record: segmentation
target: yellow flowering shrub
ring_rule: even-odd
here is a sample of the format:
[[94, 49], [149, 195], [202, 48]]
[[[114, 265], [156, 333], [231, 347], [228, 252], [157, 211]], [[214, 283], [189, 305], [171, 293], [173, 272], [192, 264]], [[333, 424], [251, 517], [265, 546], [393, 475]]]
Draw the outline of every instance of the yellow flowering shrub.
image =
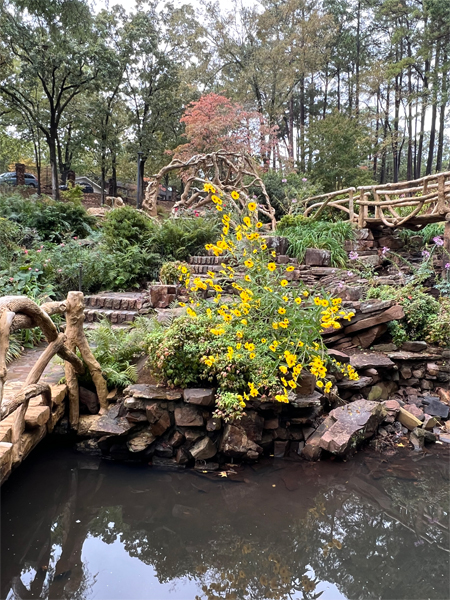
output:
[[[268, 248], [266, 240], [259, 232], [259, 224], [256, 204], [252, 202], [248, 204], [248, 214], [239, 221], [226, 212], [222, 217], [222, 236], [214, 243], [205, 247], [215, 255], [223, 257], [220, 273], [209, 272], [207, 278], [193, 277], [180, 266], [180, 279], [190, 295], [186, 320], [198, 326], [199, 342], [194, 353], [198, 353], [194, 377], [212, 382], [222, 390], [232, 390], [241, 408], [249, 398], [274, 399], [287, 404], [290, 392], [295, 392], [298, 382], [307, 371], [313, 374], [317, 381], [316, 385], [328, 394], [333, 384], [326, 378], [331, 361], [350, 379], [358, 379], [357, 373], [349, 366], [343, 366], [329, 359], [320, 332], [330, 328], [340, 329], [340, 320], [350, 320], [354, 313], [343, 310], [341, 299], [319, 294], [312, 296], [302, 283], [292, 281], [292, 266], [279, 265], [272, 259], [277, 255]], [[216, 207], [221, 207], [221, 190], [208, 188], [217, 196]], [[164, 360], [159, 359], [158, 367], [163, 373], [167, 371]], [[206, 290], [213, 297], [208, 300], [204, 299]], [[224, 295], [227, 289], [233, 289], [233, 295]], [[233, 198], [239, 195], [233, 191]]]

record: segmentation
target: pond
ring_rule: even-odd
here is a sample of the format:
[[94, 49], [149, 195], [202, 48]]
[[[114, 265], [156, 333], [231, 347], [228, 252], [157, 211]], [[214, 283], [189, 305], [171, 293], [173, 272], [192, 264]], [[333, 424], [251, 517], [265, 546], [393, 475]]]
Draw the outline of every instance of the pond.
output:
[[449, 447], [435, 445], [428, 453], [417, 455], [405, 448], [390, 459], [366, 450], [347, 462], [329, 461], [314, 463], [273, 460], [229, 472], [227, 476], [191, 471], [165, 471], [145, 466], [114, 463], [79, 454], [67, 448], [43, 446], [29, 458], [2, 488], [1, 523], [1, 598], [27, 600], [32, 598], [117, 600], [298, 599], [342, 600], [347, 599], [446, 600], [450, 597], [449, 554]]

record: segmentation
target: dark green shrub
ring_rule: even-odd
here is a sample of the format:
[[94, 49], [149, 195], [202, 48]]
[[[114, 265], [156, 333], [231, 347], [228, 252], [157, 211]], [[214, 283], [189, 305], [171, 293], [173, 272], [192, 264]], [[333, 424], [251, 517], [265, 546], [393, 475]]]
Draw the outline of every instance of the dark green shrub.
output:
[[189, 264], [181, 261], [170, 261], [165, 263], [164, 263], [160, 270], [159, 275], [159, 279], [161, 283], [168, 285], [175, 285], [180, 283], [180, 267], [185, 267], [190, 274]]
[[139, 245], [143, 247], [148, 247], [157, 227], [153, 220], [144, 213], [128, 206], [124, 206], [111, 210], [107, 215], [103, 224], [103, 239], [108, 247], [122, 250], [127, 247], [133, 245]]
[[37, 230], [41, 238], [48, 241], [61, 242], [70, 237], [86, 237], [91, 233], [96, 224], [96, 219], [88, 214], [84, 208], [79, 203], [67, 202], [55, 202], [48, 198], [39, 199], [36, 195], [25, 199], [18, 194], [0, 195], [0, 215], [24, 227]]
[[220, 223], [216, 220], [199, 217], [197, 218], [186, 218], [168, 219], [162, 222], [156, 230], [152, 239], [152, 250], [159, 253], [163, 257], [169, 260], [187, 261], [190, 256], [206, 254], [205, 245], [215, 241], [220, 231]]

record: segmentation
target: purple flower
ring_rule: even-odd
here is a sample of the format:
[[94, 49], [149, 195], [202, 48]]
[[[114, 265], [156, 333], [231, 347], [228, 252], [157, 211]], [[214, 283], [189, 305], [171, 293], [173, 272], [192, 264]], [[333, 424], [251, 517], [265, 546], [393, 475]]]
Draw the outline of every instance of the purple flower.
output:
[[40, 270], [37, 268], [35, 268], [35, 271], [37, 272]]
[[296, 203], [298, 201], [296, 199], [292, 199], [291, 201], [292, 203]]
[[448, 263], [446, 263], [444, 268], [447, 270], [450, 270], [450, 262]]
[[422, 256], [426, 258], [427, 260], [430, 256], [430, 252], [426, 251], [428, 250], [423, 250], [422, 252]]
[[282, 183], [286, 183], [287, 181], [287, 179], [282, 179]]
[[344, 287], [344, 283], [342, 281], [338, 283], [338, 288], [340, 289]]
[[302, 180], [304, 182], [308, 181], [307, 180], [307, 178], [303, 177]]
[[433, 242], [438, 246], [442, 246], [444, 245], [444, 241], [438, 236], [437, 236], [433, 238]]
[[357, 260], [359, 257], [358, 253], [354, 251], [351, 251], [349, 254], [350, 261], [351, 260]]
[[383, 247], [382, 250], [382, 254], [383, 256], [387, 254], [386, 253], [390, 251], [390, 248], [388, 247]]
[[349, 271], [348, 270], [347, 274], [350, 278], [351, 277], [353, 276], [353, 272]]

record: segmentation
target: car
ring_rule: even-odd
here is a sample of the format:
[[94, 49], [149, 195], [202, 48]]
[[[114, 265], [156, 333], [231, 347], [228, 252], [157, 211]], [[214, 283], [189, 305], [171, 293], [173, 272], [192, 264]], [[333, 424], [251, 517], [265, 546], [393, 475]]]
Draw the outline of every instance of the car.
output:
[[[17, 177], [15, 172], [8, 172], [0, 175], [0, 185], [6, 184], [9, 185], [17, 185]], [[38, 180], [34, 175], [29, 173], [25, 173], [25, 185], [35, 188], [38, 188]]]

